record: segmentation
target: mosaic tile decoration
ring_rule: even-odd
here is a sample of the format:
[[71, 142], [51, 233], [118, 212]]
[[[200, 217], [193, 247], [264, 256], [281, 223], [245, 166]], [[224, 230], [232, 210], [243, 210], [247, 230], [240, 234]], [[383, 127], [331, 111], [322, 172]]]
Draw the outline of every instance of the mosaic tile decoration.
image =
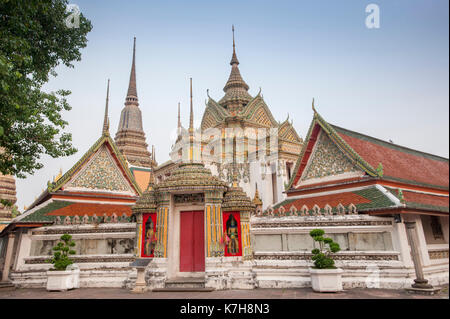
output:
[[98, 189], [112, 191], [117, 191], [132, 192], [132, 190], [128, 184], [108, 151], [106, 146], [102, 146], [86, 166], [66, 187], [71, 187], [93, 189]]
[[269, 117], [263, 107], [260, 107], [254, 114], [251, 120], [263, 126], [270, 127], [272, 123], [271, 122]]
[[361, 170], [344, 155], [327, 135], [322, 131], [317, 142], [316, 148], [310, 163], [307, 168], [301, 180], [306, 180], [340, 174], [350, 172], [360, 171]]

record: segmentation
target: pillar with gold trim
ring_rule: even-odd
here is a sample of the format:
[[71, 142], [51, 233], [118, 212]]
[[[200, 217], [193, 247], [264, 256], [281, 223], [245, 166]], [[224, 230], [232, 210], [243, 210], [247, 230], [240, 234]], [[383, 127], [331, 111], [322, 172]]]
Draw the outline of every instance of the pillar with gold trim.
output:
[[223, 196], [223, 191], [221, 188], [220, 190], [210, 191], [205, 191], [205, 210], [206, 220], [205, 224], [206, 252], [206, 257], [219, 257], [224, 255], [223, 242], [222, 208], [221, 204]]
[[135, 253], [136, 258], [142, 258], [153, 257], [156, 244], [156, 233], [155, 235], [157, 219], [156, 213], [158, 206], [157, 198], [155, 188], [152, 180], [151, 180], [146, 190], [132, 208], [132, 213], [136, 220], [136, 230]]
[[132, 214], [136, 221], [136, 232], [135, 249], [134, 253], [136, 260], [129, 265], [132, 267], [137, 269], [137, 276], [134, 288], [131, 291], [135, 293], [142, 293], [148, 290], [146, 279], [146, 270], [147, 266], [154, 256], [154, 252], [156, 243], [156, 238], [155, 234], [157, 218], [156, 215], [156, 211], [158, 207], [157, 196], [152, 178], [151, 177], [148, 187], [136, 203], [132, 208]]
[[159, 198], [159, 206], [157, 210], [157, 214], [156, 235], [157, 241], [154, 255], [155, 257], [166, 258], [167, 256], [168, 234], [169, 215], [170, 199], [170, 192], [161, 192]]

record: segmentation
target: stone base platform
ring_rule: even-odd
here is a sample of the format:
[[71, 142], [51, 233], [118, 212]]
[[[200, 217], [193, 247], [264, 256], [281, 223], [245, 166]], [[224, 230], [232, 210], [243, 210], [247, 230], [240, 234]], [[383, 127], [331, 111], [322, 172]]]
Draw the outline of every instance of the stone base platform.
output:
[[407, 288], [405, 289], [408, 293], [412, 294], [427, 295], [434, 295], [439, 293], [441, 289], [442, 288]]

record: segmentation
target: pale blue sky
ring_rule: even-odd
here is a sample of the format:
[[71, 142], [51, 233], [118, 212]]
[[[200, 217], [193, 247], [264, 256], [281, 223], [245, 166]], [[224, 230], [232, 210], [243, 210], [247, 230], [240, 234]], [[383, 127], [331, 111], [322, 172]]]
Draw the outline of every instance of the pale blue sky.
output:
[[[167, 160], [177, 120], [177, 103], [181, 102], [183, 124], [188, 123], [189, 77], [193, 78], [195, 119], [198, 127], [205, 107], [206, 88], [217, 101], [223, 96], [223, 89], [229, 74], [232, 49], [231, 24], [235, 25], [236, 44], [241, 74], [250, 87], [250, 94], [256, 95], [260, 86], [265, 100], [277, 121], [284, 121], [289, 113], [300, 136], [305, 137], [312, 118], [311, 99], [315, 98], [318, 111], [330, 123], [412, 148], [446, 157], [449, 153], [449, 33], [448, 0], [334, 1], [114, 1], [74, 1], [93, 24], [87, 47], [83, 50], [82, 61], [75, 63], [75, 69], [58, 68], [58, 75], [47, 84], [45, 90], [68, 89], [72, 91], [69, 101], [73, 109], [65, 114], [78, 154], [60, 159], [41, 157], [46, 167], [24, 180], [17, 180], [18, 204], [20, 210], [31, 203], [61, 167], [65, 173], [100, 136], [104, 109], [107, 78], [111, 78], [110, 109], [111, 134], [115, 136], [127, 89], [131, 60], [133, 35], [137, 37], [137, 88], [148, 145], [155, 145], [158, 164]], [[380, 6], [380, 29], [367, 29], [365, 7], [372, 2]]]

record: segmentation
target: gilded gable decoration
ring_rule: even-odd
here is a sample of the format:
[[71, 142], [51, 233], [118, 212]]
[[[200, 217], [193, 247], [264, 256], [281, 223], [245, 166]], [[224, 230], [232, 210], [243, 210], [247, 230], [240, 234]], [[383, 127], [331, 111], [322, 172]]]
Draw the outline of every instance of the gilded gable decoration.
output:
[[318, 178], [350, 172], [360, 171], [360, 169], [346, 157], [327, 135], [321, 132], [319, 137], [313, 154], [309, 164], [305, 171], [301, 180], [306, 180], [316, 178]]

